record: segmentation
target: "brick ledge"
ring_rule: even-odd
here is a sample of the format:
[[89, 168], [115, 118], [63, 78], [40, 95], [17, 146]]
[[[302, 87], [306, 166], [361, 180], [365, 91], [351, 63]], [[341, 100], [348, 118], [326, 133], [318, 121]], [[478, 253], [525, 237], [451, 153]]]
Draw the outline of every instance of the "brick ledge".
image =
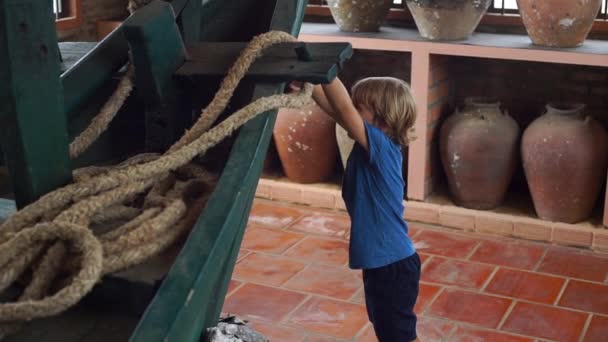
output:
[[[479, 233], [513, 237], [528, 240], [546, 242], [564, 246], [572, 246], [585, 248], [600, 252], [608, 252], [608, 229], [596, 228], [587, 223], [575, 224], [556, 223], [534, 218], [461, 208], [455, 206], [413, 201], [404, 201], [406, 207], [405, 218], [412, 221], [440, 225], [450, 228]], [[256, 191], [257, 198], [308, 205], [314, 207], [327, 209], [346, 210], [339, 190], [317, 185], [299, 184], [276, 180], [261, 178]]]

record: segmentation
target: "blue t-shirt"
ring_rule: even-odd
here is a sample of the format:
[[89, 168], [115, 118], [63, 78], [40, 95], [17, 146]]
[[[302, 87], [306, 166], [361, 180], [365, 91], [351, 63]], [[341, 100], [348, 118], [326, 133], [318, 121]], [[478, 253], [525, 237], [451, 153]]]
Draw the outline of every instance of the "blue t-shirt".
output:
[[414, 245], [408, 235], [408, 227], [403, 218], [404, 181], [402, 174], [402, 154], [400, 146], [395, 143], [378, 128], [365, 122], [369, 153], [360, 145], [356, 143], [348, 159], [343, 180], [342, 195], [351, 219], [351, 233], [349, 249], [350, 261], [350, 267], [354, 269], [367, 269], [381, 267], [403, 259], [412, 255], [415, 251]]

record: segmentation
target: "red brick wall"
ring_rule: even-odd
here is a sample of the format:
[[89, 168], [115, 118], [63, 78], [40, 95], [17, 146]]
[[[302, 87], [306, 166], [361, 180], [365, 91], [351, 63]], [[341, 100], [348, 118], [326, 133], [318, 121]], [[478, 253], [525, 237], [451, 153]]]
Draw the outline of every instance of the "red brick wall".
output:
[[73, 30], [57, 32], [60, 40], [61, 41], [97, 41], [96, 22], [100, 20], [117, 19], [124, 19], [128, 14], [127, 8], [128, 0], [82, 0], [82, 15], [83, 19], [82, 24], [79, 28]]
[[588, 107], [588, 112], [608, 124], [608, 68], [534, 62], [526, 62], [489, 59], [452, 57], [450, 61], [450, 71], [456, 81], [456, 104], [460, 105], [466, 96], [482, 95], [498, 97], [505, 107], [520, 124], [523, 128], [542, 113], [547, 102], [554, 100], [578, 101], [586, 103]]
[[443, 118], [452, 112], [452, 105], [454, 98], [454, 81], [450, 66], [450, 57], [435, 55], [430, 55], [429, 78], [429, 85], [427, 109], [428, 113], [427, 118], [427, 135], [424, 139], [428, 142], [426, 146], [427, 150], [425, 181], [425, 195], [427, 196], [434, 191], [438, 182], [441, 182], [442, 173], [438, 150], [439, 151], [438, 140], [440, 126]]
[[[452, 113], [454, 106], [461, 107], [466, 96], [488, 96], [497, 97], [508, 111], [519, 123], [522, 131], [536, 118], [543, 113], [545, 104], [552, 100], [580, 101], [588, 105], [587, 112], [603, 122], [608, 129], [608, 68], [546, 63], [458, 57], [431, 56], [430, 82], [428, 110], [429, 130], [427, 137], [429, 151], [426, 190], [427, 195], [441, 187], [445, 180], [438, 155], [438, 129], [445, 118]], [[524, 194], [528, 191], [521, 164], [515, 175], [509, 191]]]
[[345, 62], [343, 69], [340, 74], [340, 78], [349, 89], [357, 81], [363, 78], [375, 76], [389, 76], [398, 78], [409, 82], [410, 78], [411, 62], [411, 58], [409, 53], [386, 51], [364, 50], [356, 49], [351, 59]]

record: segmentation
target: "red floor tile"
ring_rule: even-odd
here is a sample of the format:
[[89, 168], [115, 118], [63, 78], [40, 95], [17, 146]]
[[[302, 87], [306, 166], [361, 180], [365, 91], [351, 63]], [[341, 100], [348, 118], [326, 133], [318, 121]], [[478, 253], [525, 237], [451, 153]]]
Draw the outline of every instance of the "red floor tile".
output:
[[241, 247], [245, 249], [250, 250], [274, 254], [281, 254], [305, 237], [305, 235], [296, 233], [273, 229], [252, 226], [248, 228], [243, 239]]
[[222, 311], [231, 314], [235, 314], [241, 316], [248, 316], [255, 319], [260, 319], [275, 322], [279, 321], [306, 299], [306, 295], [286, 290], [279, 289], [253, 284], [245, 284], [233, 294], [227, 298]]
[[498, 265], [531, 270], [536, 266], [543, 255], [546, 248], [542, 246], [530, 244], [522, 242], [518, 243], [514, 243], [503, 240], [497, 241], [483, 241], [480, 246], [471, 257], [470, 261], [476, 261]]
[[371, 324], [364, 330], [363, 334], [356, 339], [357, 342], [378, 342], [378, 340], [376, 336], [372, 325]]
[[522, 302], [518, 302], [515, 306], [503, 325], [502, 330], [515, 333], [559, 341], [578, 341], [587, 318], [589, 314], [536, 304]]
[[557, 298], [565, 282], [563, 278], [554, 277], [541, 274], [509, 269], [499, 269], [486, 288], [485, 291], [489, 293], [496, 294], [548, 304], [553, 304]]
[[510, 305], [512, 301], [502, 298], [479, 294], [453, 289], [446, 289], [438, 297], [427, 311], [428, 315], [464, 322], [475, 324], [490, 328], [495, 328], [499, 323], [501, 319]]
[[602, 282], [608, 280], [608, 258], [595, 256], [569, 249], [555, 248], [551, 248], [543, 260], [538, 269], [539, 272], [544, 272], [587, 280]]
[[287, 251], [286, 255], [291, 257], [298, 258], [304, 261], [314, 262], [332, 265], [345, 265], [348, 260], [348, 243], [344, 241], [315, 237], [309, 237], [288, 251]]
[[422, 231], [413, 238], [417, 250], [423, 253], [440, 255], [459, 258], [464, 258], [470, 254], [470, 253], [478, 243], [478, 240], [469, 238], [454, 234], [434, 231]]
[[324, 335], [318, 335], [314, 334], [316, 335], [309, 335], [305, 340], [305, 342], [345, 342], [345, 340], [341, 339], [334, 338]]
[[608, 317], [604, 316], [600, 316], [594, 315], [591, 321], [587, 331], [584, 338], [583, 342], [605, 342], [608, 338]]
[[306, 264], [287, 259], [284, 257], [253, 253], [237, 263], [234, 270], [233, 277], [239, 280], [259, 283], [274, 286], [280, 286], [299, 272], [305, 268]]
[[290, 289], [302, 291], [343, 300], [349, 300], [362, 285], [362, 279], [359, 271], [350, 270], [342, 267], [338, 268], [330, 266], [318, 265], [311, 265], [284, 284], [283, 287]]
[[363, 304], [365, 303], [365, 299], [364, 290], [362, 286], [351, 299], [350, 301], [354, 303]]
[[354, 337], [363, 327], [368, 321], [367, 314], [365, 308], [361, 305], [342, 302], [316, 297], [312, 298], [294, 312], [289, 319], [289, 323], [297, 327], [306, 329], [317, 333], [324, 334], [336, 337], [349, 339]]
[[420, 283], [419, 288], [419, 293], [414, 311], [418, 314], [422, 313], [427, 306], [436, 295], [442, 288], [439, 286], [428, 284]]
[[249, 218], [249, 223], [260, 225], [273, 228], [284, 228], [286, 227], [307, 212], [294, 208], [288, 207], [273, 203], [254, 202]]
[[431, 256], [426, 254], [418, 253], [421, 261], [421, 265], [424, 266], [427, 260], [428, 260], [432, 257]]
[[251, 253], [251, 251], [249, 251], [241, 249], [241, 251], [240, 249], [237, 257], [237, 261], [241, 260], [242, 259]]
[[471, 289], [480, 289], [492, 273], [494, 267], [480, 264], [453, 260], [435, 257], [428, 261], [422, 273], [422, 280], [429, 282], [451, 285]]
[[262, 334], [271, 341], [282, 342], [303, 342], [307, 336], [306, 332], [292, 328], [279, 325], [275, 323], [269, 324], [270, 323], [253, 322], [251, 325], [255, 330]]
[[290, 230], [312, 234], [345, 239], [348, 235], [350, 228], [350, 220], [347, 214], [343, 214], [341, 215], [322, 212], [314, 212], [301, 218], [289, 228]]
[[229, 285], [227, 291], [227, 295], [229, 295], [238, 287], [243, 283], [235, 280], [230, 280]]
[[420, 340], [424, 342], [445, 342], [447, 337], [452, 329], [453, 325], [444, 321], [423, 316], [418, 318], [417, 327], [417, 333]]
[[512, 335], [502, 333], [494, 331], [486, 330], [475, 329], [468, 327], [459, 326], [449, 339], [449, 342], [470, 342], [474, 341], [483, 342], [485, 341], [490, 342], [533, 342], [533, 339]]
[[407, 222], [408, 226], [408, 236], [413, 237], [419, 233], [426, 230], [433, 230], [433, 226], [418, 222]]
[[[559, 305], [562, 306], [601, 314], [608, 315], [608, 285], [603, 285], [578, 281], [570, 281], [563, 295], [560, 300]], [[608, 336], [605, 337], [608, 341]]]

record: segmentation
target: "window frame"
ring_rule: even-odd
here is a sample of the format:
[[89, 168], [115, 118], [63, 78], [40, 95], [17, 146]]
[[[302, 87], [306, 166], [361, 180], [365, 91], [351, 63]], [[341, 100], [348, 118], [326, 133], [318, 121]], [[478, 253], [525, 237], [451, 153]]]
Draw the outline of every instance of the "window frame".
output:
[[69, 15], [63, 18], [56, 19], [56, 29], [59, 31], [63, 31], [68, 30], [75, 29], [81, 26], [82, 22], [82, 11], [81, 0], [68, 0], [68, 11]]

